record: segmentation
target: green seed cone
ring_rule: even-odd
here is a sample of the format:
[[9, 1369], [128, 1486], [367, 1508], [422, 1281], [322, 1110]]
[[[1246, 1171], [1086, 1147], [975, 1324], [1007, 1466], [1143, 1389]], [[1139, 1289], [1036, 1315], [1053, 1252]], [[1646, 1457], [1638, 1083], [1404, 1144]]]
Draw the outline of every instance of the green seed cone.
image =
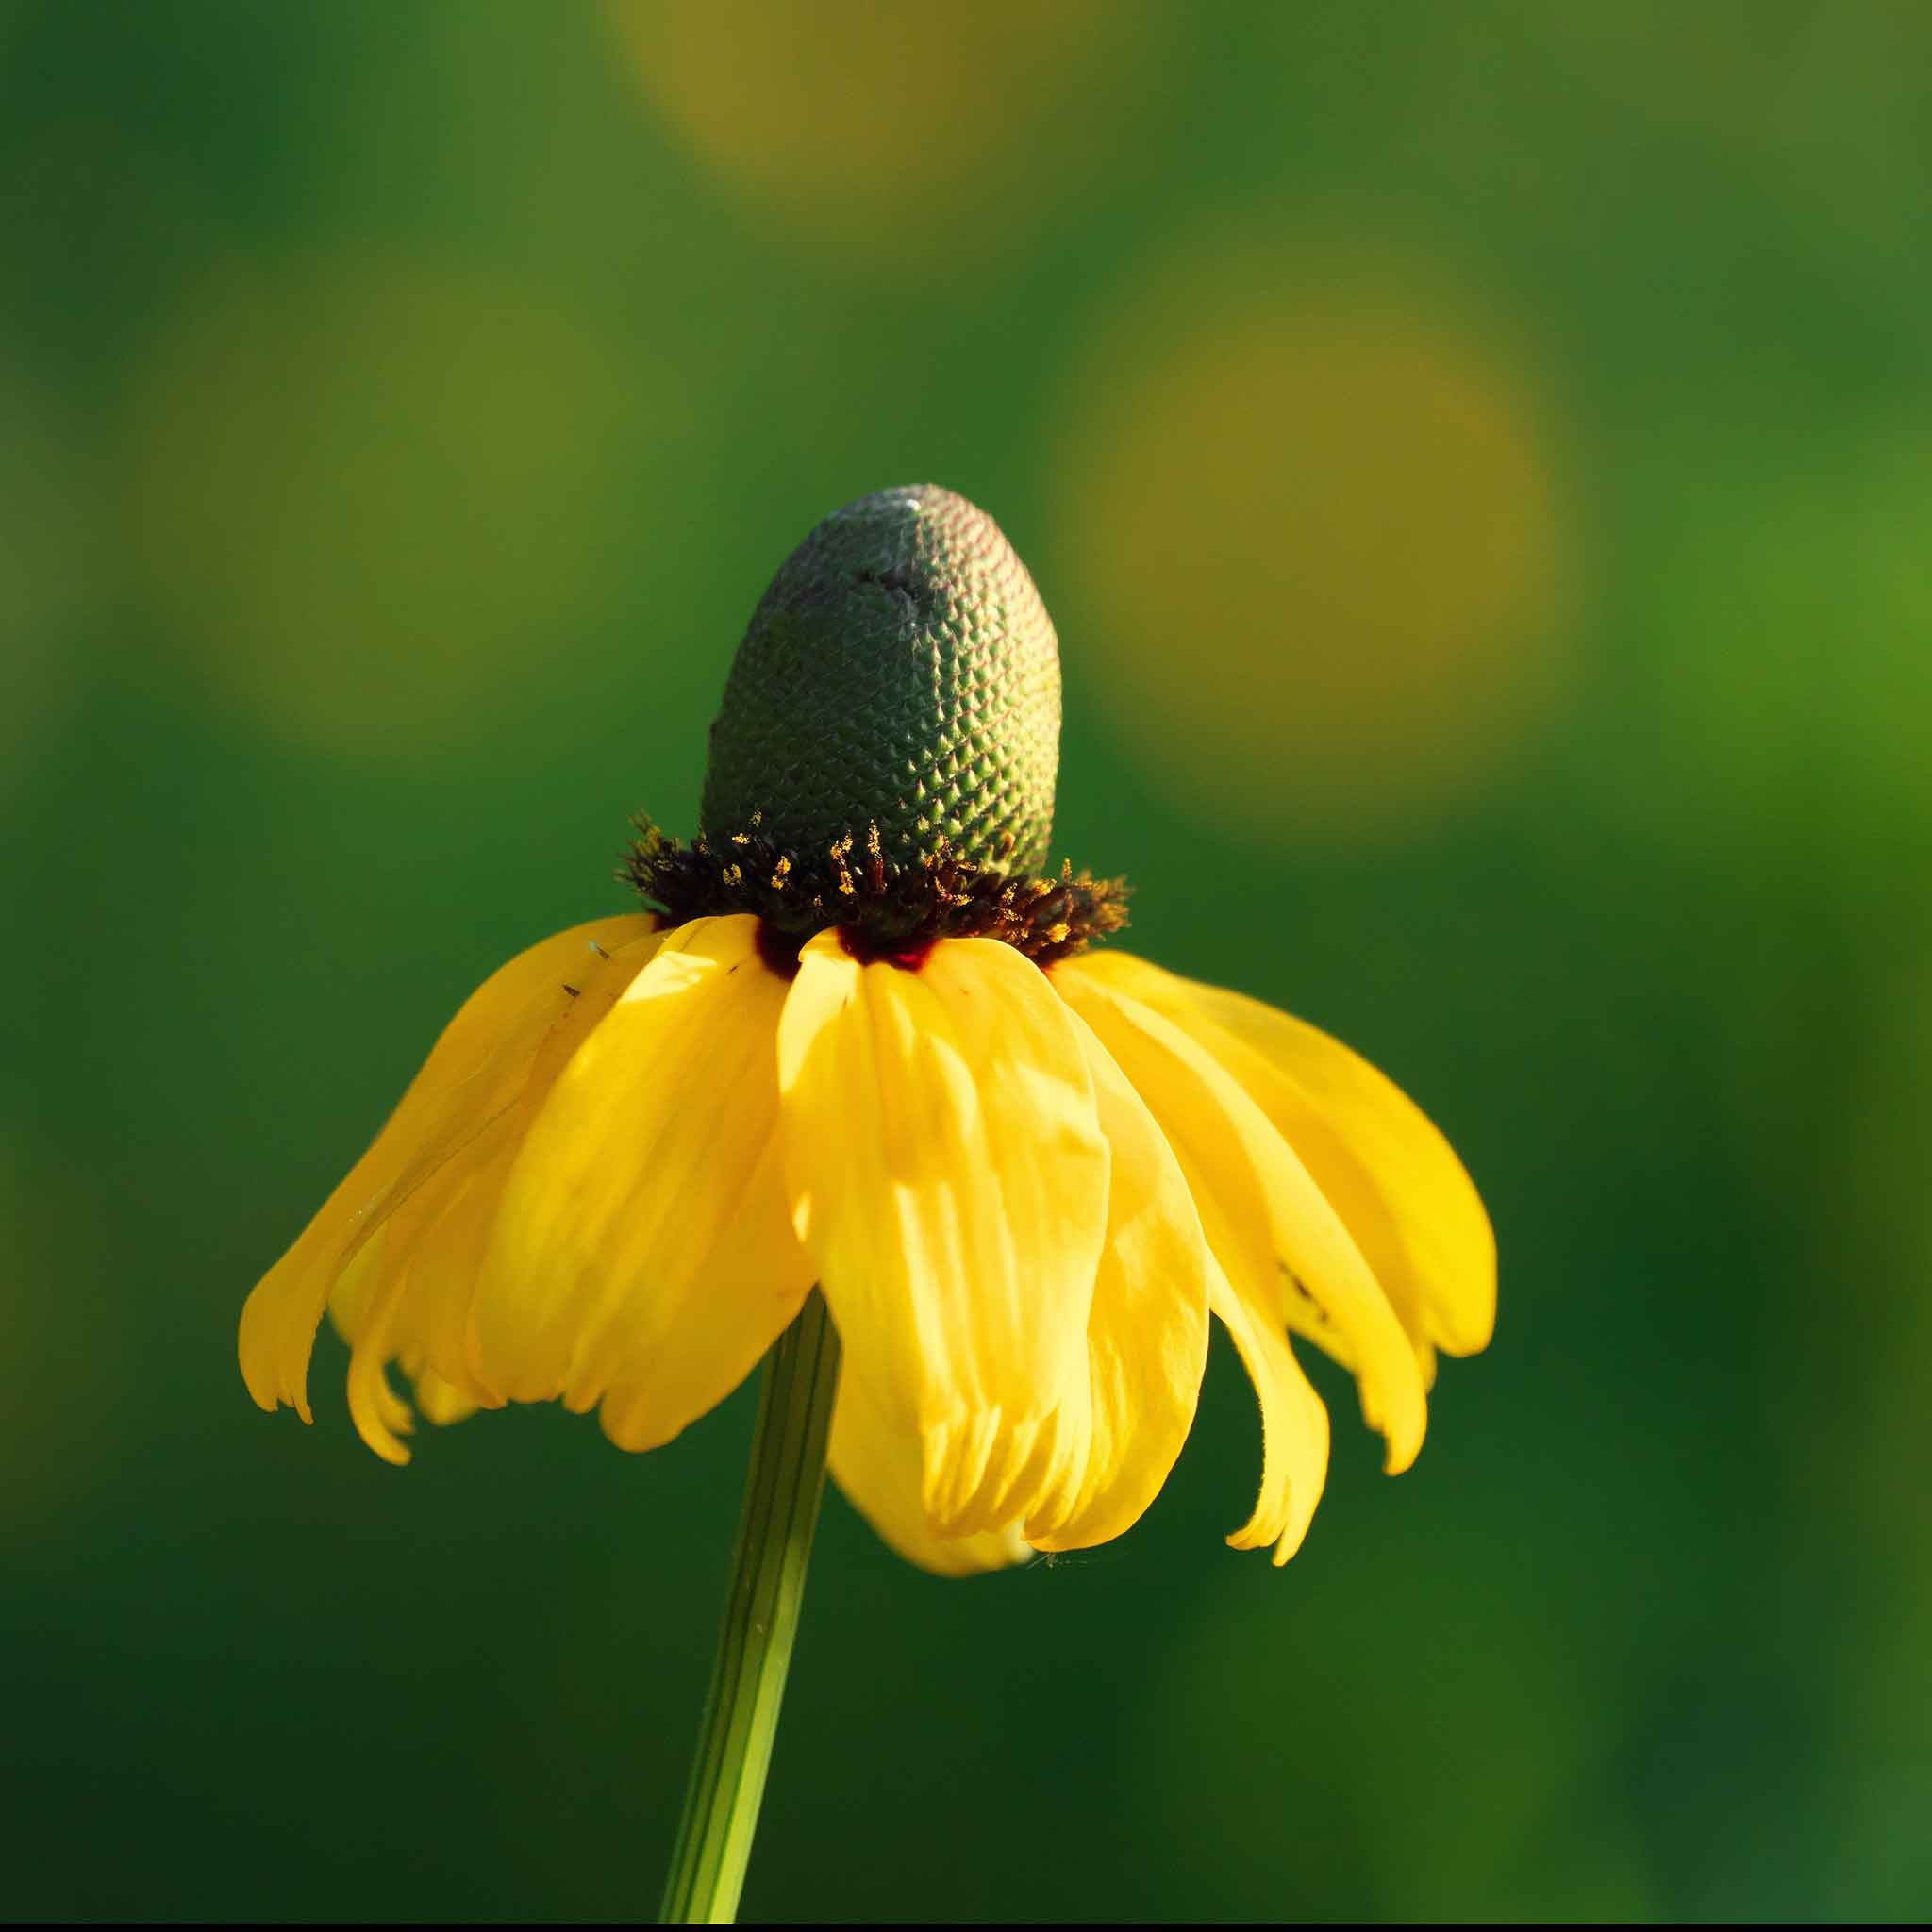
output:
[[758, 607], [735, 658], [710, 740], [699, 829], [713, 841], [753, 824], [784, 851], [816, 856], [847, 833], [862, 843], [875, 823], [887, 856], [902, 861], [932, 853], [942, 836], [957, 856], [1001, 872], [1041, 872], [1048, 861], [1058, 752], [1060, 680], [1056, 634], [1030, 575], [992, 520], [959, 495], [930, 484], [877, 491], [828, 515], [786, 561]]

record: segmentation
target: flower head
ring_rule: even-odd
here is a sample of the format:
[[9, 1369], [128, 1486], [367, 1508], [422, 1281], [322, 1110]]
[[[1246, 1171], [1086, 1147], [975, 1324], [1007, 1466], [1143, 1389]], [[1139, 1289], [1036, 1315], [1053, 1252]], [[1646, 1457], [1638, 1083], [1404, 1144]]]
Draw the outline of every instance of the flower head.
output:
[[1348, 1367], [1394, 1472], [1420, 1449], [1435, 1355], [1482, 1349], [1494, 1317], [1494, 1245], [1481, 1202], [1448, 1144], [1397, 1088], [1335, 1040], [1269, 1006], [1091, 944], [1124, 923], [1120, 882], [1048, 869], [1060, 693], [1055, 635], [1030, 578], [991, 519], [953, 493], [925, 487], [879, 492], [828, 517], [787, 563], [755, 614], [713, 729], [699, 838], [684, 847], [646, 825], [626, 870], [652, 909], [557, 934], [506, 964], [461, 1008], [377, 1140], [246, 1304], [240, 1357], [256, 1401], [307, 1409], [308, 1357], [325, 1308], [352, 1344], [349, 1407], [369, 1445], [400, 1463], [411, 1414], [387, 1375], [397, 1365], [431, 1420], [558, 1396], [630, 1450], [663, 1444], [737, 1387], [820, 1285], [843, 1344], [830, 1467], [890, 1544], [930, 1570], [958, 1574], [1111, 1539], [1158, 1492], [1193, 1421], [1212, 1315], [1226, 1327], [1256, 1387], [1264, 1428], [1260, 1497], [1233, 1544], [1293, 1554], [1325, 1481], [1328, 1417], [1293, 1353], [1298, 1337]]

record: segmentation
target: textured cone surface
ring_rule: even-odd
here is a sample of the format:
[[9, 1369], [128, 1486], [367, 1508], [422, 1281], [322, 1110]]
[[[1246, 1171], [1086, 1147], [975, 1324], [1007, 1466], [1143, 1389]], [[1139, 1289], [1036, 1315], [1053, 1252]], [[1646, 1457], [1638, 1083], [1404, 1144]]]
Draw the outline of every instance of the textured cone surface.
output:
[[713, 842], [753, 824], [783, 851], [817, 855], [848, 832], [862, 844], [875, 823], [888, 857], [903, 861], [932, 851], [941, 836], [958, 857], [1003, 871], [1041, 871], [1048, 859], [1058, 750], [1061, 682], [1055, 632], [1030, 575], [992, 520], [958, 494], [924, 484], [875, 492], [825, 517], [785, 563], [758, 606], [735, 658], [711, 738], [699, 829]]

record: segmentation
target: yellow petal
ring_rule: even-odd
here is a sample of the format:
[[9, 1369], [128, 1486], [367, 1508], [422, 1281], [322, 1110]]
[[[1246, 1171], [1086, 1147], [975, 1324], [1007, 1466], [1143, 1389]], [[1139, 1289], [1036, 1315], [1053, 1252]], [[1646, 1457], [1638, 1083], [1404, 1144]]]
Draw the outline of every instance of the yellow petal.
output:
[[[409, 1460], [409, 1450], [399, 1439], [412, 1427], [413, 1414], [388, 1380], [387, 1366], [394, 1351], [390, 1345], [393, 1312], [407, 1276], [407, 1266], [391, 1267], [371, 1306], [369, 1322], [352, 1351], [347, 1381], [347, 1398], [351, 1419], [366, 1445], [387, 1461], [401, 1467]], [[382, 1241], [378, 1235], [365, 1254], [380, 1249]]]
[[663, 935], [655, 933], [590, 959], [575, 997], [545, 1032], [516, 1104], [494, 1120], [422, 1193], [439, 1192], [423, 1220], [410, 1219], [408, 1284], [395, 1324], [395, 1349], [399, 1357], [417, 1357], [474, 1404], [500, 1407], [502, 1396], [488, 1388], [476, 1366], [471, 1311], [503, 1194], [525, 1137], [564, 1068], [653, 957]]
[[352, 1240], [366, 1238], [405, 1194], [407, 1177], [425, 1178], [516, 1098], [547, 1028], [572, 1003], [571, 986], [580, 985], [597, 948], [610, 951], [641, 941], [659, 924], [646, 914], [590, 922], [548, 939], [507, 963], [476, 991], [449, 1024], [381, 1133], [294, 1243], [250, 1294], [242, 1318], [238, 1354], [252, 1397], [265, 1409], [287, 1402], [310, 1420], [305, 1384], [314, 1334]]
[[471, 1407], [501, 1407], [501, 1400], [477, 1373], [470, 1335], [470, 1314], [505, 1185], [531, 1114], [522, 1107], [503, 1117], [482, 1140], [494, 1143], [481, 1150], [482, 1158], [464, 1161], [455, 1185], [436, 1204], [441, 1211], [412, 1242], [406, 1293], [392, 1328], [391, 1344], [397, 1357], [422, 1365], [413, 1374], [419, 1385], [427, 1374], [459, 1392]]
[[1343, 1220], [1388, 1294], [1417, 1332], [1451, 1355], [1470, 1355], [1487, 1346], [1494, 1326], [1497, 1255], [1491, 1222], [1469, 1174], [1438, 1129], [1403, 1091], [1373, 1066], [1318, 1028], [1240, 993], [1160, 974], [1171, 983], [1158, 1000], [1138, 987], [1129, 989], [1172, 1018], [1215, 1054], [1269, 1115]]
[[412, 1365], [405, 1361], [405, 1371], [412, 1375], [416, 1403], [422, 1414], [433, 1424], [444, 1426], [462, 1421], [475, 1412], [479, 1405], [462, 1391], [444, 1380], [432, 1369], [421, 1364]]
[[506, 1185], [473, 1311], [479, 1367], [487, 1382], [517, 1401], [561, 1395], [577, 1410], [603, 1401], [605, 1428], [624, 1447], [641, 1450], [668, 1441], [736, 1387], [797, 1312], [812, 1284], [812, 1266], [793, 1237], [778, 1170], [775, 1037], [788, 985], [758, 956], [756, 919], [743, 915], [697, 920], [666, 935], [654, 958], [571, 1058], [527, 1133]]
[[890, 1428], [923, 1438], [926, 1511], [940, 1530], [963, 1534], [1029, 1507], [1018, 1485], [1042, 1477], [1036, 1457], [1047, 1422], [1070, 1392], [1086, 1389], [1086, 1328], [1106, 1225], [1108, 1159], [1087, 1058], [1068, 1014], [1037, 967], [1011, 947], [981, 938], [940, 941], [917, 968], [855, 961], [833, 932], [806, 945], [778, 1031], [784, 1158], [796, 1223], [843, 1340], [846, 1374], [859, 1378]]
[[[423, 1364], [437, 1408], [449, 1417], [500, 1402], [473, 1373], [467, 1315], [508, 1173], [530, 1120], [562, 1067], [657, 947], [655, 933], [623, 947], [594, 950], [566, 1008], [550, 1022], [515, 1101], [493, 1115], [453, 1155], [444, 1156], [433, 1141], [389, 1191], [381, 1219], [366, 1217], [343, 1252], [344, 1273], [331, 1300], [339, 1325], [353, 1344], [347, 1385], [350, 1414], [367, 1446], [398, 1466], [410, 1460], [402, 1439], [414, 1420], [387, 1377], [391, 1359]], [[381, 1257], [366, 1269], [358, 1258], [365, 1240]], [[506, 1052], [519, 1065], [525, 1057], [518, 1044]]]
[[1263, 1434], [1263, 1471], [1259, 1495], [1248, 1524], [1226, 1539], [1234, 1548], [1255, 1548], [1273, 1543], [1274, 1564], [1284, 1564], [1300, 1547], [1324, 1486], [1330, 1449], [1327, 1410], [1296, 1361], [1280, 1322], [1236, 1291], [1217, 1263], [1210, 1276], [1211, 1307], [1228, 1331], [1255, 1388], [1260, 1407]]
[[[349, 1414], [367, 1446], [389, 1462], [401, 1466], [411, 1458], [400, 1438], [411, 1430], [414, 1417], [390, 1383], [386, 1370], [391, 1360], [421, 1355], [410, 1330], [419, 1323], [424, 1258], [465, 1224], [462, 1209], [474, 1191], [477, 1175], [471, 1162], [477, 1149], [475, 1142], [415, 1189], [365, 1241], [358, 1240], [331, 1295], [330, 1308], [338, 1327], [352, 1346], [347, 1383]], [[481, 1144], [510, 1142], [514, 1109], [491, 1121], [477, 1140]]]
[[337, 1284], [330, 1302], [339, 1324], [354, 1342], [346, 1386], [351, 1418], [366, 1444], [386, 1460], [400, 1466], [409, 1461], [409, 1452], [401, 1440], [413, 1426], [412, 1411], [389, 1382], [384, 1369], [389, 1358], [388, 1337], [406, 1266], [391, 1253], [387, 1226], [364, 1243]]
[[1206, 1357], [1211, 1262], [1192, 1199], [1174, 1155], [1143, 1103], [1089, 1027], [1073, 1017], [1093, 1076], [1100, 1124], [1110, 1146], [1111, 1164], [1108, 1225], [1088, 1326], [1088, 1387], [1071, 1393], [1057, 1420], [1067, 1446], [1059, 1493], [1043, 1500], [1027, 1521], [1024, 1533], [1036, 1547], [1056, 1551], [1089, 1546], [1119, 1535], [1140, 1517], [1165, 1482], [1192, 1424]]
[[830, 1431], [828, 1465], [849, 1500], [891, 1548], [907, 1560], [939, 1575], [958, 1576], [1003, 1568], [1028, 1559], [1033, 1554], [1017, 1526], [956, 1538], [941, 1537], [934, 1530], [924, 1505], [924, 1451], [917, 1432], [890, 1426], [855, 1377], [842, 1374]]
[[1237, 1291], [1252, 1307], [1330, 1329], [1357, 1377], [1366, 1419], [1386, 1436], [1388, 1469], [1407, 1469], [1420, 1448], [1426, 1424], [1425, 1391], [1415, 1355], [1401, 1323], [1340, 1218], [1274, 1126], [1219, 1062], [1171, 1021], [1112, 982], [1118, 970], [1088, 956], [1058, 965], [1054, 981], [1065, 999], [1088, 1021], [1149, 1107], [1179, 1158], [1212, 1248]]
[[[371, 1231], [406, 1207], [433, 1179], [442, 1184], [436, 1199], [444, 1201], [462, 1178], [490, 1167], [507, 1147], [518, 1141], [564, 1065], [656, 951], [659, 938], [655, 934], [611, 950], [597, 948], [564, 991], [568, 999], [559, 1008], [545, 999], [533, 1003], [471, 1085], [488, 1094], [488, 1105], [467, 1109], [441, 1135], [430, 1135], [375, 1203], [360, 1217], [342, 1254], [345, 1266]], [[413, 1219], [418, 1231], [434, 1219], [433, 1212]]]

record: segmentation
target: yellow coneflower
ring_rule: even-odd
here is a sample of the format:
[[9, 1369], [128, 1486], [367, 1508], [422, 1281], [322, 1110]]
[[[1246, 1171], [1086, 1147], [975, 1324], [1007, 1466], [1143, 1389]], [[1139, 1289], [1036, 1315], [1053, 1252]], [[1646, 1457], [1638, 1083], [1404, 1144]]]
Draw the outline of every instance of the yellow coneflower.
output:
[[[246, 1304], [241, 1365], [257, 1402], [303, 1411], [312, 1337], [326, 1308], [352, 1345], [348, 1403], [364, 1440], [400, 1463], [410, 1413], [387, 1375], [397, 1365], [435, 1422], [511, 1401], [565, 1400], [630, 1450], [661, 1445], [724, 1398], [788, 1331], [830, 1399], [829, 1468], [894, 1550], [935, 1572], [964, 1574], [1119, 1536], [1158, 1494], [1192, 1424], [1212, 1313], [1228, 1330], [1260, 1398], [1264, 1454], [1258, 1503], [1231, 1543], [1294, 1553], [1326, 1477], [1328, 1418], [1290, 1346], [1298, 1334], [1348, 1367], [1393, 1472], [1420, 1449], [1435, 1356], [1484, 1347], [1494, 1314], [1494, 1244], [1479, 1198], [1446, 1141], [1394, 1085], [1328, 1036], [1265, 1005], [1089, 944], [1124, 924], [1122, 884], [1047, 865], [1060, 718], [1057, 641], [1031, 579], [990, 518], [952, 492], [926, 486], [878, 492], [827, 517], [784, 566], [751, 620], [713, 729], [698, 838], [684, 847], [646, 825], [626, 869], [650, 909], [570, 929], [507, 963], [463, 1006], [373, 1146]], [[787, 1424], [801, 1442], [825, 1422], [805, 1399]]]

